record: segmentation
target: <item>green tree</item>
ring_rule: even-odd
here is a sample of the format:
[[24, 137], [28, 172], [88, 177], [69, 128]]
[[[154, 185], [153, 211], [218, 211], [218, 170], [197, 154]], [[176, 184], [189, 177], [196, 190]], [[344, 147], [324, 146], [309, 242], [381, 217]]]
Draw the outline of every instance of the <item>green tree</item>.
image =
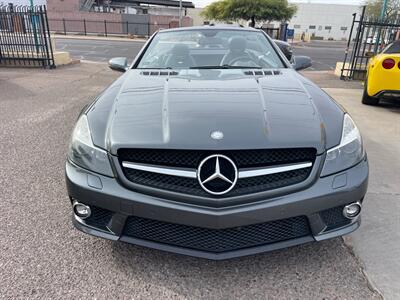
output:
[[[384, 0], [366, 0], [366, 7], [367, 5], [366, 13], [367, 17], [371, 20], [379, 20], [380, 18]], [[397, 20], [400, 7], [400, 0], [388, 0], [388, 2], [386, 12], [384, 17], [384, 21], [393, 22]]]
[[276, 21], [286, 21], [290, 20], [297, 10], [297, 7], [293, 5], [289, 5], [287, 0], [219, 0], [212, 3], [203, 9], [202, 16], [203, 16], [211, 20], [224, 21], [251, 20], [251, 26], [254, 27], [256, 20], [265, 22]]

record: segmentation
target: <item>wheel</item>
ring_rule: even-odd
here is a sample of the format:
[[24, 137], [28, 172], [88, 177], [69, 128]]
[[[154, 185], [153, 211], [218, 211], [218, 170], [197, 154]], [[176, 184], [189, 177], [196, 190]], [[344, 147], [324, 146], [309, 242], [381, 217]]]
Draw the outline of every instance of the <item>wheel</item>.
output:
[[367, 84], [368, 80], [367, 79], [364, 85], [364, 90], [362, 98], [362, 103], [368, 105], [377, 105], [379, 102], [379, 98], [377, 97], [372, 97], [368, 95], [367, 89]]

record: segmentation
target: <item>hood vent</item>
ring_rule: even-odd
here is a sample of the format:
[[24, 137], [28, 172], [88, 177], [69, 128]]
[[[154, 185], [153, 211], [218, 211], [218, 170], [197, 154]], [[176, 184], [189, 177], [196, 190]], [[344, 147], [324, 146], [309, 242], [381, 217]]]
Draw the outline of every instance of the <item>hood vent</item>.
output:
[[258, 69], [254, 70], [250, 70], [244, 71], [244, 74], [250, 76], [265, 76], [282, 75], [282, 72], [279, 70], [261, 70]]
[[174, 71], [165, 71], [156, 70], [152, 71], [143, 71], [139, 74], [141, 75], [146, 76], [175, 76], [179, 74], [178, 72]]

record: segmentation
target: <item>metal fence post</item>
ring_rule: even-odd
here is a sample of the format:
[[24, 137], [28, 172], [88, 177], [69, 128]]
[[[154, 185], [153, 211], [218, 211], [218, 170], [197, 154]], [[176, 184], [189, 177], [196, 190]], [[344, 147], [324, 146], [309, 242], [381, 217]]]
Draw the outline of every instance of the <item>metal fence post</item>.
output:
[[84, 30], [84, 34], [86, 37], [87, 33], [86, 24], [86, 20], [84, 19], [83, 18]]
[[353, 50], [352, 61], [350, 74], [349, 78], [352, 79], [353, 79], [354, 72], [355, 68], [357, 65], [359, 54], [361, 46], [361, 40], [360, 38], [362, 33], [364, 29], [364, 19], [366, 10], [366, 6], [364, 6], [362, 10], [361, 16], [360, 18], [359, 25], [357, 30], [356, 41], [355, 46]]
[[107, 38], [107, 22], [105, 19], [104, 22], [105, 35]]
[[63, 22], [64, 35], [68, 34], [66, 32], [66, 25], [64, 17], [62, 20]]
[[126, 22], [126, 31], [127, 37], [129, 34], [129, 24], [127, 20]]
[[56, 68], [55, 62], [54, 60], [53, 45], [52, 45], [50, 29], [48, 19], [46, 6], [44, 6], [44, 14], [45, 24], [46, 28], [45, 33], [47, 33], [47, 37], [46, 37], [49, 41], [49, 48], [51, 57], [49, 57], [50, 61], [50, 68]]
[[344, 78], [343, 74], [346, 67], [347, 58], [349, 53], [350, 45], [351, 44], [354, 27], [355, 21], [356, 23], [356, 18], [357, 14], [355, 13], [354, 12], [353, 17], [352, 24], [349, 37], [347, 44], [347, 46], [345, 52], [345, 56], [343, 64], [341, 71], [341, 77], [339, 78], [343, 79]]
[[147, 29], [148, 35], [146, 36], [150, 37], [150, 21], [148, 21], [148, 27]]

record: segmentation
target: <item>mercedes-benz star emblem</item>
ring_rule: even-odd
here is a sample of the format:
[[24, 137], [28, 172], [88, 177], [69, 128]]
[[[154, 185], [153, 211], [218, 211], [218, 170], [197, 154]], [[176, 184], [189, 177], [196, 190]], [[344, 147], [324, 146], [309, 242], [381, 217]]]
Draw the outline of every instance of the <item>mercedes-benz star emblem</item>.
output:
[[217, 140], [222, 140], [224, 136], [223, 132], [219, 131], [213, 131], [210, 136], [211, 136], [212, 139]]
[[215, 195], [222, 195], [227, 193], [233, 189], [237, 181], [238, 175], [237, 168], [233, 161], [229, 158], [223, 155], [216, 154], [206, 157], [200, 164], [197, 173], [197, 177], [200, 184], [203, 189], [209, 193]]

